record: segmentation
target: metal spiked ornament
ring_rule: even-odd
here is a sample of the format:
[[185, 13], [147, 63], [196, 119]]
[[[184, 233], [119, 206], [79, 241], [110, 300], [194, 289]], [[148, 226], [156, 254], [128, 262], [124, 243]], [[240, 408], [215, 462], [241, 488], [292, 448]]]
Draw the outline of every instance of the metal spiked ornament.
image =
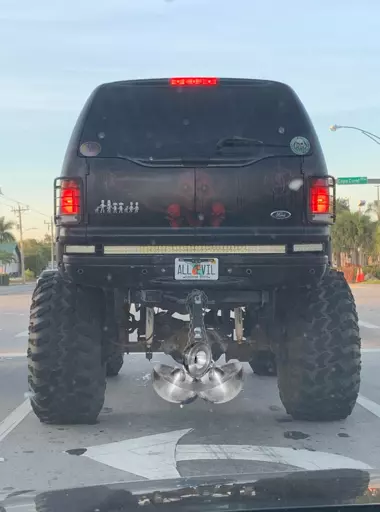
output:
[[206, 401], [214, 403], [225, 403], [236, 397], [242, 389], [243, 385], [243, 371], [241, 363], [237, 362], [231, 362], [221, 367], [214, 367], [208, 370], [206, 374], [200, 379], [193, 379], [184, 369], [176, 368], [166, 365], [158, 365], [154, 367], [153, 374], [153, 386], [157, 394], [165, 400], [173, 403], [186, 404], [194, 401], [198, 396]]
[[180, 368], [174, 368], [170, 366], [161, 364], [155, 366], [153, 370], [152, 380], [154, 389], [159, 396], [165, 400], [174, 403], [188, 403], [194, 401], [197, 397], [197, 393], [193, 385], [194, 379], [190, 377], [184, 369]]
[[188, 295], [188, 310], [190, 315], [189, 336], [188, 344], [184, 352], [184, 363], [182, 368], [176, 368], [166, 365], [155, 365], [153, 372], [153, 386], [158, 395], [169, 402], [183, 404], [192, 402], [198, 397], [213, 403], [225, 403], [236, 397], [243, 387], [243, 372], [241, 363], [232, 362], [217, 368], [212, 361], [212, 353], [207, 334], [207, 330], [204, 324], [204, 308], [207, 303], [207, 298], [203, 292], [195, 290]]
[[239, 394], [243, 387], [243, 370], [241, 362], [231, 362], [220, 367], [212, 367], [202, 379], [202, 386], [198, 391], [198, 396], [207, 401], [218, 404], [227, 402], [235, 398]]

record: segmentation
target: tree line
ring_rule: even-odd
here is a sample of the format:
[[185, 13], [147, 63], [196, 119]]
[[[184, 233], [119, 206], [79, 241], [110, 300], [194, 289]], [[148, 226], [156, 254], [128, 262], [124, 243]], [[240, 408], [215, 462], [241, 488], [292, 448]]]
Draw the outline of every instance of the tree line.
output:
[[[50, 236], [46, 234], [43, 240], [31, 239], [26, 239], [23, 244], [24, 252], [24, 261], [26, 272], [28, 269], [30, 275], [38, 276], [49, 264], [51, 257], [51, 253]], [[0, 244], [15, 243], [16, 239], [12, 232], [15, 227], [14, 222], [5, 219], [5, 217], [0, 217]], [[14, 255], [7, 251], [2, 250], [0, 245], [0, 269], [5, 267], [14, 261]]]
[[371, 264], [376, 264], [380, 258], [380, 205], [378, 201], [369, 204], [365, 212], [358, 211], [354, 212], [350, 211], [348, 200], [340, 198], [338, 198], [336, 204], [336, 221], [332, 228], [332, 242], [334, 259], [337, 266], [341, 266], [347, 263], [366, 265]]

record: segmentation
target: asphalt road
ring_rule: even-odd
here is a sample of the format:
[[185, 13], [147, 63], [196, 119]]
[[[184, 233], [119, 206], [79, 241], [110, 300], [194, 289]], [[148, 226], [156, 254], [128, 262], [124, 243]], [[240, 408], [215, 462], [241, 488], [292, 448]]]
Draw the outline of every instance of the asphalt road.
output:
[[42, 425], [31, 412], [27, 398], [26, 359], [28, 312], [33, 285], [19, 285], [0, 289], [0, 476], [0, 495], [15, 490], [57, 488], [137, 479], [224, 473], [281, 471], [290, 467], [308, 469], [334, 467], [380, 467], [380, 380], [378, 376], [380, 365], [380, 285], [362, 285], [353, 286], [359, 312], [363, 345], [363, 363], [361, 395], [353, 414], [345, 421], [329, 423], [313, 423], [294, 421], [287, 416], [280, 402], [275, 378], [258, 377], [246, 366], [244, 390], [234, 401], [223, 405], [213, 406], [199, 400], [185, 407], [170, 404], [156, 397], [149, 380], [153, 362], [170, 360], [159, 354], [149, 364], [141, 354], [127, 356], [120, 376], [108, 382], [105, 406], [96, 425], [67, 427]]

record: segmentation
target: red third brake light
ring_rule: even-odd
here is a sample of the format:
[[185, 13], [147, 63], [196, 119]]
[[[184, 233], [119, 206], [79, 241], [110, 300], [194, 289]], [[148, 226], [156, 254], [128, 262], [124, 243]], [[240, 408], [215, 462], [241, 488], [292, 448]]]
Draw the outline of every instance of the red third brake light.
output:
[[170, 78], [169, 82], [171, 86], [181, 87], [186, 86], [216, 86], [218, 83], [218, 79], [214, 77], [178, 77], [174, 78]]
[[80, 187], [78, 182], [73, 180], [61, 180], [60, 206], [60, 215], [77, 215], [81, 213], [81, 200]]
[[311, 182], [309, 200], [309, 207], [311, 215], [325, 214], [329, 214], [333, 215], [334, 211], [334, 183], [332, 179], [328, 177], [326, 178], [313, 178]]

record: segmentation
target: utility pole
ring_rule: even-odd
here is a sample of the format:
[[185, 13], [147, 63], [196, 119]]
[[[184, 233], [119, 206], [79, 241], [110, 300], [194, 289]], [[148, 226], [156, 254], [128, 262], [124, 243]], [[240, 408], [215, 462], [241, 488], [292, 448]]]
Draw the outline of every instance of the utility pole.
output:
[[15, 213], [18, 217], [18, 225], [19, 231], [20, 245], [21, 265], [21, 269], [22, 283], [25, 284], [25, 267], [24, 256], [23, 237], [22, 216], [23, 213], [27, 212], [30, 209], [26, 207], [22, 208], [19, 202], [17, 208], [12, 208], [13, 213]]
[[54, 246], [54, 226], [53, 217], [51, 217], [50, 221], [44, 221], [45, 224], [49, 226], [50, 243], [51, 247], [51, 268], [53, 271], [54, 265], [54, 255], [55, 251]]

